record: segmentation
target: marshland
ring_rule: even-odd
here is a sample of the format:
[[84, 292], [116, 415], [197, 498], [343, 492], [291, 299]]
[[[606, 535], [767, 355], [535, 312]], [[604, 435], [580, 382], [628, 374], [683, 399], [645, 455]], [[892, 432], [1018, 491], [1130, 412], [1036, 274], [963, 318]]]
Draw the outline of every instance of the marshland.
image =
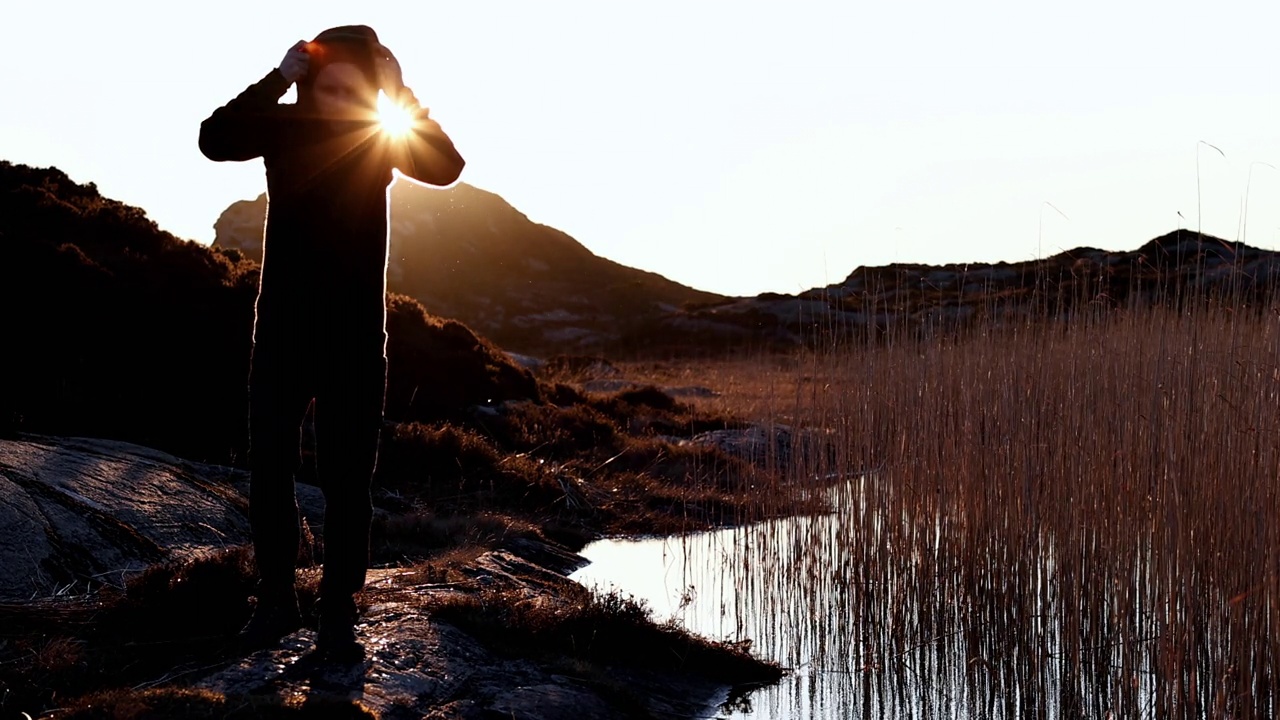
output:
[[1280, 457], [1280, 327], [1275, 308], [1199, 301], [980, 328], [949, 338], [836, 338], [809, 354], [700, 364], [638, 363], [629, 371], [667, 385], [699, 378], [724, 394], [701, 402], [815, 433], [823, 442], [778, 468], [786, 483], [824, 495], [830, 512], [675, 539], [590, 546], [583, 552], [602, 561], [578, 575], [584, 582], [630, 590], [710, 637], [752, 638], [755, 650], [793, 671], [780, 685], [753, 695], [753, 708], [734, 717], [1040, 717], [1273, 717], [1276, 713], [1278, 532]]

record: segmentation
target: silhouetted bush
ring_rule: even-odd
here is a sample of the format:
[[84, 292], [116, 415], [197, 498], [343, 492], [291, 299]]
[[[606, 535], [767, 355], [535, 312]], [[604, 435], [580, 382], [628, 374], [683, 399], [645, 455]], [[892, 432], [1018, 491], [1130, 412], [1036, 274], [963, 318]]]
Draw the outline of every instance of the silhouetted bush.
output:
[[[141, 443], [195, 459], [220, 462], [242, 462], [247, 439], [247, 380], [258, 267], [235, 252], [216, 251], [161, 231], [141, 210], [100, 196], [94, 184], [78, 185], [60, 171], [0, 162], [0, 304], [4, 313], [0, 339], [5, 349], [7, 373], [0, 380], [0, 433], [32, 432], [107, 437]], [[441, 420], [457, 415], [470, 405], [539, 397], [537, 382], [492, 345], [458, 323], [431, 318], [410, 298], [392, 296], [388, 303], [388, 418], [398, 420]]]

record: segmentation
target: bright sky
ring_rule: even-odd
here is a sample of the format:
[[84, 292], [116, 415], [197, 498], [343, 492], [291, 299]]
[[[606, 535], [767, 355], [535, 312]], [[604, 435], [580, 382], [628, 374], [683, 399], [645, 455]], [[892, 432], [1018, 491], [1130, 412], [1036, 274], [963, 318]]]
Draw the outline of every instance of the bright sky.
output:
[[[211, 163], [195, 146], [200, 121], [276, 65], [290, 45], [337, 24], [370, 24], [401, 60], [407, 80], [469, 161], [462, 180], [501, 195], [534, 220], [565, 230], [598, 254], [705, 289], [731, 294], [802, 290], [842, 279], [859, 264], [1022, 260], [1081, 245], [1127, 250], [1181, 225], [1236, 239], [1271, 248], [1280, 244], [1280, 170], [1280, 134], [1275, 29], [1280, 26], [1280, 4], [1269, 0], [1009, 2], [989, 0], [912, 2], [647, 0], [639, 2], [493, 0], [489, 2], [104, 2], [8, 2], [2, 8], [0, 159], [59, 167], [110, 196], [143, 207], [161, 226], [181, 236], [209, 243], [214, 222], [226, 205], [264, 190], [262, 163]], [[1241, 208], [1249, 185], [1247, 226]]]

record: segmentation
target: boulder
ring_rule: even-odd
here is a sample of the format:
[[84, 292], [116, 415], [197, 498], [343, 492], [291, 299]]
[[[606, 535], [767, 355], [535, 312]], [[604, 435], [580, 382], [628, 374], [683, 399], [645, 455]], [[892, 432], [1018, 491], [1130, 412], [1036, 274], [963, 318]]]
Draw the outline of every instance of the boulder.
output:
[[[97, 439], [26, 436], [0, 441], [0, 601], [15, 601], [80, 593], [105, 584], [121, 586], [125, 578], [155, 563], [183, 559], [211, 550], [250, 542], [246, 473], [226, 467], [189, 462], [162, 452], [124, 442]], [[309, 525], [322, 519], [323, 499], [317, 487], [298, 485], [299, 504]]]
[[754, 465], [784, 472], [796, 472], [807, 475], [814, 474], [826, 477], [837, 467], [836, 446], [831, 432], [812, 428], [796, 428], [781, 424], [755, 425], [745, 428], [708, 431], [687, 439], [671, 438], [676, 444], [714, 448]]

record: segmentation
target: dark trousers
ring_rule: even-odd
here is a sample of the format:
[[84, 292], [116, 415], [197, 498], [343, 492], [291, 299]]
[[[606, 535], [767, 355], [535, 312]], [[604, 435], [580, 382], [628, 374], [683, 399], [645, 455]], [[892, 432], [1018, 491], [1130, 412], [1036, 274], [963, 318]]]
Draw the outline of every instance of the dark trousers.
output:
[[361, 343], [354, 333], [334, 332], [325, 322], [313, 318], [304, 323], [275, 323], [263, 317], [259, 308], [250, 373], [250, 518], [261, 593], [292, 591], [299, 548], [300, 524], [293, 477], [301, 464], [301, 427], [308, 407], [314, 399], [316, 471], [326, 502], [323, 532], [324, 564], [321, 586], [321, 607], [345, 607], [364, 583], [368, 566], [372, 512], [370, 489], [378, 451], [386, 383], [385, 336], [379, 322], [376, 333]]

